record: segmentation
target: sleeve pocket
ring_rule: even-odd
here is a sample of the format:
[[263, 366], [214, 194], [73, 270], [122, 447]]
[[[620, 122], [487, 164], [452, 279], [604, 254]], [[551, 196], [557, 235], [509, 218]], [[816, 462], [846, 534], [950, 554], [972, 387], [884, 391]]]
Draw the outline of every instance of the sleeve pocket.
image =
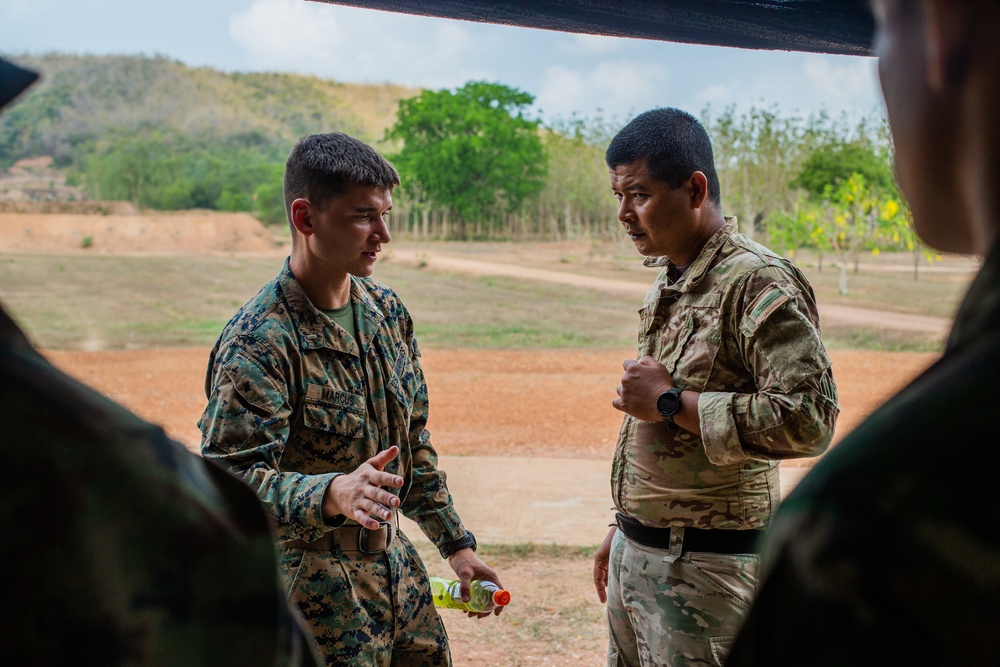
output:
[[242, 400], [248, 404], [267, 414], [273, 414], [285, 403], [286, 397], [282, 387], [277, 384], [257, 361], [239, 352], [224, 364], [224, 371]]
[[798, 290], [790, 284], [772, 283], [761, 291], [746, 310], [741, 321], [741, 331], [748, 337], [752, 337], [763, 323], [785, 304], [797, 296]]

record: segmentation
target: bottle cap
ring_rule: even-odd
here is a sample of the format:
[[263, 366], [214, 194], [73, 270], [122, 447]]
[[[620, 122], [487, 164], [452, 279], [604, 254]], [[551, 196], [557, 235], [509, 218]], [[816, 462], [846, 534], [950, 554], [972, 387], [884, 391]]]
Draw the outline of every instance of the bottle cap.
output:
[[500, 606], [505, 606], [510, 603], [511, 596], [509, 591], [500, 589], [493, 593], [493, 601], [495, 605]]

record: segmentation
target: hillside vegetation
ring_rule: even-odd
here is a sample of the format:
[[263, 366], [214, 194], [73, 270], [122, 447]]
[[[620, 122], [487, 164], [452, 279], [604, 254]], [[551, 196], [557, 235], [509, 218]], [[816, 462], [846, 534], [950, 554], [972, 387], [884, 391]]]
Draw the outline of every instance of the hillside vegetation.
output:
[[314, 132], [343, 131], [377, 143], [394, 120], [398, 101], [415, 95], [418, 90], [391, 84], [352, 84], [290, 74], [264, 73], [228, 73], [210, 68], [194, 68], [164, 57], [124, 56], [81, 56], [50, 54], [15, 58], [18, 63], [41, 72], [42, 78], [20, 101], [0, 116], [0, 167], [6, 167], [19, 158], [51, 155], [59, 166], [69, 166], [78, 160], [82, 149], [111, 135], [159, 133], [177, 134], [212, 143], [286, 147], [303, 135]]

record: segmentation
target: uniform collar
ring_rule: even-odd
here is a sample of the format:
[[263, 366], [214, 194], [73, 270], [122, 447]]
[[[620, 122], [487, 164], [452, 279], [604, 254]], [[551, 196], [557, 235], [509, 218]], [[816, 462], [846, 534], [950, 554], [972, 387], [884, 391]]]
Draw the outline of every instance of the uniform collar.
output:
[[311, 303], [301, 285], [292, 272], [289, 264], [290, 258], [286, 258], [283, 268], [278, 278], [279, 287], [289, 306], [290, 314], [298, 329], [303, 340], [303, 347], [307, 349], [316, 349], [324, 347], [359, 356], [358, 340], [366, 350], [376, 334], [384, 318], [381, 311], [365, 288], [363, 280], [351, 275], [351, 299], [353, 304], [358, 337], [357, 341]]
[[[737, 230], [737, 220], [735, 216], [725, 216], [725, 225], [708, 240], [695, 259], [676, 282], [671, 282], [668, 276], [662, 286], [663, 291], [669, 291], [682, 293], [690, 291], [696, 287], [711, 267], [715, 257], [723, 246]], [[649, 267], [666, 268], [665, 274], [669, 275], [676, 266], [667, 256], [660, 257], [649, 257], [644, 260], [643, 265]]]

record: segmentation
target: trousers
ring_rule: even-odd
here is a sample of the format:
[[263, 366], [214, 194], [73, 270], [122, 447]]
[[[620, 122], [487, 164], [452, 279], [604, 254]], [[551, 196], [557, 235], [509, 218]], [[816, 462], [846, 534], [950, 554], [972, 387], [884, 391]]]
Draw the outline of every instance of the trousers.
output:
[[669, 550], [648, 547], [629, 540], [618, 530], [612, 543], [609, 566], [607, 617], [609, 630], [608, 667], [688, 667], [692, 665], [722, 665], [754, 595], [759, 562], [755, 554], [721, 554], [698, 552], [675, 554]]

